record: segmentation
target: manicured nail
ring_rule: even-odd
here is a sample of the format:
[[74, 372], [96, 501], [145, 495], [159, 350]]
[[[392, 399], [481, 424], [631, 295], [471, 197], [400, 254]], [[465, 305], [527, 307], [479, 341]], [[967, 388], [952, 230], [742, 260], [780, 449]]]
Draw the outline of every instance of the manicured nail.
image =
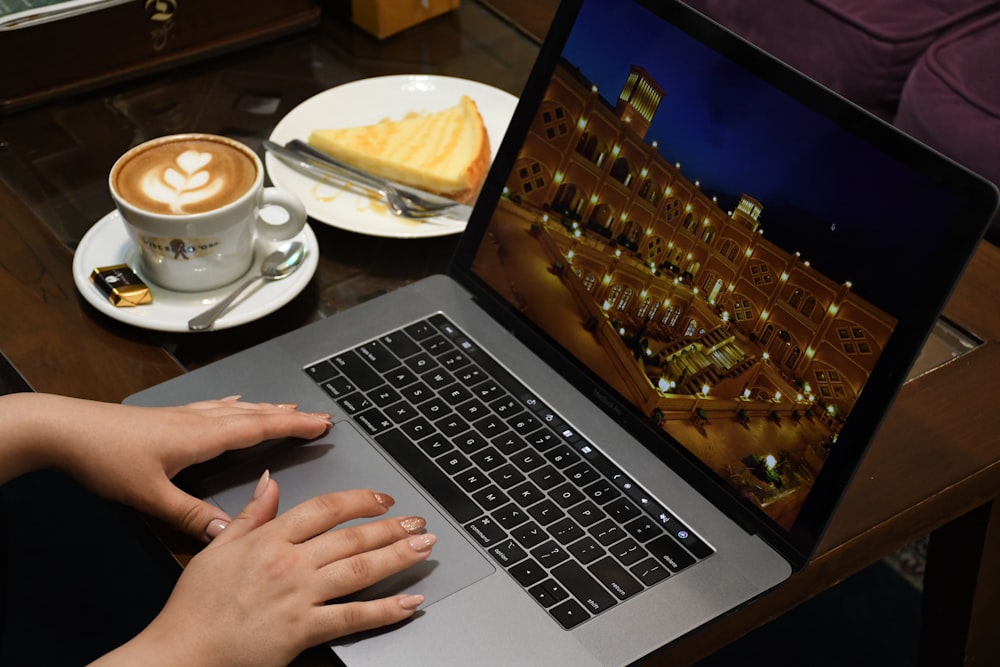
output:
[[333, 417], [334, 416], [328, 413], [318, 412], [312, 412], [308, 413], [302, 413], [307, 415], [321, 420], [327, 422], [332, 422]]
[[269, 470], [265, 470], [258, 482], [253, 493], [253, 499], [257, 499], [264, 491], [268, 484], [270, 479]]
[[209, 524], [206, 530], [206, 534], [209, 539], [213, 539], [219, 535], [228, 525], [228, 522], [221, 519], [214, 519]]
[[399, 604], [401, 608], [408, 611], [412, 611], [418, 608], [425, 600], [424, 596], [420, 595], [409, 595], [399, 599]]
[[390, 508], [395, 504], [395, 500], [387, 494], [382, 493], [378, 492], [373, 492], [374, 497], [376, 501], [381, 505], [386, 508]]
[[408, 542], [412, 549], [417, 552], [424, 552], [429, 551], [436, 541], [436, 536], [432, 534], [420, 534], [410, 538]]
[[221, 401], [230, 402], [234, 402], [240, 400], [243, 396], [239, 394], [234, 394], [236, 395], [231, 395], [220, 399]]
[[281, 409], [294, 410], [298, 408], [298, 404], [294, 403], [281, 403], [276, 406]]
[[407, 533], [414, 535], [421, 533], [426, 526], [426, 520], [421, 517], [409, 517], [401, 520], [400, 524]]

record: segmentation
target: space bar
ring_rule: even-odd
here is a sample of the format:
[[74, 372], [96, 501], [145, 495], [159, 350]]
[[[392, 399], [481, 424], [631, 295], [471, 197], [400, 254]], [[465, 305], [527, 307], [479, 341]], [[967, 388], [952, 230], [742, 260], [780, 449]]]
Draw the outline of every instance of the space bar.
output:
[[482, 512], [478, 505], [467, 496], [465, 492], [448, 477], [429, 459], [416, 446], [411, 440], [397, 429], [393, 430], [375, 436], [375, 440], [395, 459], [397, 463], [417, 481], [454, 519], [463, 524], [479, 516]]

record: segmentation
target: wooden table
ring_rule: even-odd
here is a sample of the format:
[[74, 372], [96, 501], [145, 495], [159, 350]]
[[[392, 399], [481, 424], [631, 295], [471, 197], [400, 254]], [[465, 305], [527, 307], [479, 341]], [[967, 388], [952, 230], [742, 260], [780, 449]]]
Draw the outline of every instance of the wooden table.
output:
[[[272, 315], [238, 329], [208, 334], [165, 334], [134, 329], [98, 313], [75, 292], [71, 270], [72, 249], [90, 226], [112, 208], [105, 177], [116, 156], [141, 139], [177, 131], [198, 130], [230, 134], [257, 148], [283, 114], [315, 92], [364, 76], [420, 72], [477, 79], [519, 94], [555, 5], [555, 0], [493, 0], [489, 6], [468, 0], [457, 11], [381, 43], [330, 16], [317, 29], [216, 59], [0, 118], [0, 351], [23, 381], [34, 390], [112, 401], [442, 269], [455, 246], [455, 237], [410, 241], [365, 237], [314, 223], [322, 257], [317, 275], [301, 295]], [[785, 585], [670, 646], [648, 664], [690, 664], [927, 533], [932, 535], [924, 593], [923, 665], [999, 663], [1000, 649], [988, 634], [1000, 616], [1000, 510], [1000, 418], [993, 392], [1000, 356], [1000, 249], [983, 243], [947, 307], [944, 316], [983, 341], [981, 346], [906, 384], [843, 501], [815, 559]], [[170, 546], [182, 561], [195, 545], [166, 534]], [[264, 96], [277, 106], [269, 115], [243, 101]]]

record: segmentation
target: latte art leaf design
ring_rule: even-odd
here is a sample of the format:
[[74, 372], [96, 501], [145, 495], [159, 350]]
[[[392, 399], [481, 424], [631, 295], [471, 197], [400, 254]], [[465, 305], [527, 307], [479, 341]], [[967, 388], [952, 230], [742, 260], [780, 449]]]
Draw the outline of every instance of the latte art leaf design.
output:
[[149, 198], [167, 206], [172, 213], [184, 213], [187, 206], [207, 200], [215, 196], [222, 188], [224, 184], [220, 178], [214, 178], [210, 170], [204, 168], [210, 165], [212, 158], [211, 154], [190, 149], [178, 155], [175, 160], [175, 164], [152, 170], [144, 176], [142, 189]]

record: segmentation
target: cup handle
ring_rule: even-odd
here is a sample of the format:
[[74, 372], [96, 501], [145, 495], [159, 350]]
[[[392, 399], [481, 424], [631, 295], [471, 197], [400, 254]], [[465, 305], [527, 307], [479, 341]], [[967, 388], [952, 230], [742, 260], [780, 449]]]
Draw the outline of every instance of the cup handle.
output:
[[288, 240], [297, 235], [305, 225], [307, 215], [303, 204], [296, 196], [285, 190], [274, 187], [267, 187], [262, 190], [258, 208], [256, 228], [258, 240], [271, 242]]

